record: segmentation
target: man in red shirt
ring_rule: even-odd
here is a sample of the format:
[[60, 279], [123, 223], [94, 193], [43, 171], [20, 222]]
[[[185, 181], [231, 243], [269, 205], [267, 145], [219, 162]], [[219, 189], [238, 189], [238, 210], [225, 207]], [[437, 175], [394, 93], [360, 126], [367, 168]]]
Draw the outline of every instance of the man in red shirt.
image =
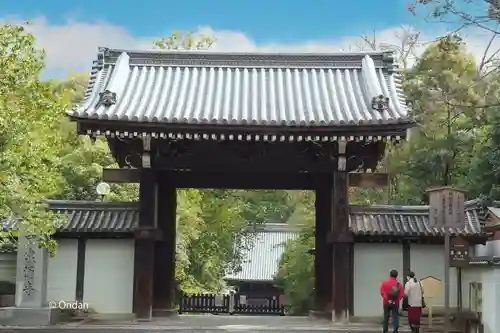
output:
[[380, 289], [380, 294], [382, 298], [383, 302], [384, 317], [383, 326], [383, 332], [388, 333], [389, 319], [391, 315], [393, 319], [394, 333], [397, 333], [399, 328], [399, 305], [404, 296], [404, 285], [397, 280], [398, 274], [397, 270], [392, 270], [388, 279], [382, 282]]

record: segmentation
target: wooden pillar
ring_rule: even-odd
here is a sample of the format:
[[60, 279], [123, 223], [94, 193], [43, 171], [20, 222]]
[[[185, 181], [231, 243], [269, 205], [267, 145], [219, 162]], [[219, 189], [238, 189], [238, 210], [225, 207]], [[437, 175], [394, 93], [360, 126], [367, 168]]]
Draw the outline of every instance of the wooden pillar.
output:
[[349, 249], [350, 253], [349, 254], [350, 260], [349, 264], [350, 264], [348, 275], [349, 274], [348, 278], [349, 288], [348, 301], [349, 299], [349, 308], [348, 306], [350, 316], [354, 316], [355, 315], [354, 308], [354, 246], [354, 242], [353, 242], [349, 244]]
[[333, 259], [332, 300], [332, 321], [348, 321], [350, 316], [349, 309], [351, 306], [350, 293], [349, 289], [353, 284], [353, 276], [349, 273], [353, 270], [351, 262], [352, 258], [351, 252], [353, 240], [353, 236], [349, 229], [348, 198], [348, 174], [346, 168], [346, 159], [345, 155], [346, 149], [346, 141], [340, 141], [339, 146], [338, 169], [333, 176], [333, 187], [332, 216], [333, 214], [332, 225]]
[[84, 291], [85, 271], [86, 249], [86, 244], [87, 238], [83, 237], [78, 238], [77, 253], [77, 258], [76, 281], [76, 300], [83, 303], [84, 297]]
[[408, 282], [406, 280], [408, 273], [411, 269], [411, 245], [409, 240], [404, 239], [402, 242], [402, 254], [403, 266], [403, 270], [400, 275], [403, 282], [404, 283]]
[[152, 316], [152, 305], [153, 287], [154, 265], [155, 231], [157, 226], [156, 216], [157, 196], [157, 181], [155, 171], [144, 167], [141, 171], [139, 198], [139, 225], [135, 234], [134, 282], [134, 312], [138, 320], [151, 320]]
[[326, 175], [320, 183], [321, 185], [315, 190], [315, 212], [316, 216], [315, 227], [315, 310], [331, 316], [332, 302], [331, 298], [332, 294], [332, 282], [333, 260], [331, 243], [328, 242], [328, 237], [331, 233], [332, 209], [332, 175]]
[[162, 232], [163, 238], [155, 244], [154, 284], [153, 296], [153, 316], [168, 316], [175, 313], [175, 291], [176, 287], [175, 278], [176, 228], [176, 216], [177, 196], [176, 189], [169, 180], [167, 174], [163, 174], [159, 179], [158, 188], [158, 215], [158, 227]]

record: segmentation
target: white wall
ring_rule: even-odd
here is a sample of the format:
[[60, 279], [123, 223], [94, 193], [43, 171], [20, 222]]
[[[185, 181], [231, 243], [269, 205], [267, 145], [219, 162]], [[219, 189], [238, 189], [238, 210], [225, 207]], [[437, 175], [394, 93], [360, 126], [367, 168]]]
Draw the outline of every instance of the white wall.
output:
[[[395, 269], [400, 273], [400, 281], [403, 277], [402, 244], [372, 243], [356, 243], [354, 249], [354, 316], [359, 317], [373, 317], [382, 315], [382, 303], [379, 291], [381, 282], [388, 277], [390, 270]], [[444, 281], [444, 249], [442, 245], [411, 244], [410, 251], [411, 264], [410, 269], [415, 272], [418, 278], [424, 278], [430, 275]], [[462, 304], [465, 309], [469, 306], [469, 282], [481, 281], [481, 271], [474, 269], [462, 269]], [[455, 268], [450, 268], [451, 281], [450, 292], [450, 306], [454, 308], [457, 304], [457, 276]], [[444, 304], [444, 294], [432, 301], [434, 306], [441, 308]]]
[[484, 326], [484, 333], [496, 333], [500, 332], [500, 319], [498, 315], [500, 307], [500, 269], [490, 268], [485, 268], [482, 272], [483, 293], [482, 296], [482, 322]]
[[7, 281], [12, 283], [16, 283], [16, 275], [17, 255], [14, 251], [14, 253], [5, 252], [0, 254], [0, 281]]
[[500, 256], [500, 240], [488, 240], [485, 245], [478, 245], [474, 246], [474, 256]]
[[78, 241], [75, 239], [61, 239], [63, 240], [58, 240], [56, 254], [54, 257], [49, 258], [48, 265], [47, 300], [50, 301], [71, 301], [75, 300], [77, 265], [77, 261]]
[[383, 315], [382, 301], [380, 295], [380, 285], [382, 281], [388, 278], [390, 270], [395, 269], [402, 273], [403, 266], [402, 249], [402, 244], [364, 243], [356, 243], [354, 247], [354, 315], [357, 317], [371, 317]]
[[[422, 279], [429, 276], [432, 276], [440, 280], [444, 283], [444, 276], [445, 272], [444, 265], [444, 245], [411, 244], [411, 270], [415, 272], [418, 278]], [[462, 269], [462, 306], [467, 309], [469, 305], [469, 286], [470, 282], [477, 282], [481, 280], [481, 272], [471, 268], [466, 269]], [[450, 268], [450, 307], [457, 307], [457, 268]], [[435, 299], [429, 299], [428, 303], [438, 307], [444, 306], [444, 288], [441, 296]]]
[[87, 241], [86, 249], [85, 270], [84, 295], [84, 302], [88, 303], [90, 307], [98, 313], [105, 314], [132, 314], [133, 298], [134, 254], [134, 240], [126, 239], [93, 239]]

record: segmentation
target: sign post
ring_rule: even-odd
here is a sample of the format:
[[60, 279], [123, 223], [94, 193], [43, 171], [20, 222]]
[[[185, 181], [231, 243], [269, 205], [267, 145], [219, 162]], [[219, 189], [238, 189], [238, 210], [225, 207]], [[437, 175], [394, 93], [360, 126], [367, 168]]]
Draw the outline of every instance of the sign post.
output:
[[429, 218], [429, 227], [434, 228], [443, 229], [444, 233], [444, 245], [445, 249], [444, 258], [445, 262], [444, 287], [445, 315], [445, 333], [449, 333], [450, 303], [450, 284], [451, 250], [450, 234], [449, 231], [452, 228], [465, 228], [465, 211], [464, 207], [465, 197], [465, 191], [450, 187], [441, 187], [428, 190], [430, 211]]

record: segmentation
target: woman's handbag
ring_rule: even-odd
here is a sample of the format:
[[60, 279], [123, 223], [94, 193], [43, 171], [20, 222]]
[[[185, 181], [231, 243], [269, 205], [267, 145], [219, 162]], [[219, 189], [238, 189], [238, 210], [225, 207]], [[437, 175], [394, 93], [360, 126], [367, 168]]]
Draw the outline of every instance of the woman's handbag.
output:
[[426, 308], [426, 304], [424, 294], [423, 288], [422, 287], [420, 282], [419, 280], [420, 290], [421, 288], [422, 299], [421, 301], [422, 305], [422, 309]]
[[402, 310], [404, 311], [408, 311], [409, 304], [408, 301], [408, 297], [406, 294], [403, 298], [402, 303]]

